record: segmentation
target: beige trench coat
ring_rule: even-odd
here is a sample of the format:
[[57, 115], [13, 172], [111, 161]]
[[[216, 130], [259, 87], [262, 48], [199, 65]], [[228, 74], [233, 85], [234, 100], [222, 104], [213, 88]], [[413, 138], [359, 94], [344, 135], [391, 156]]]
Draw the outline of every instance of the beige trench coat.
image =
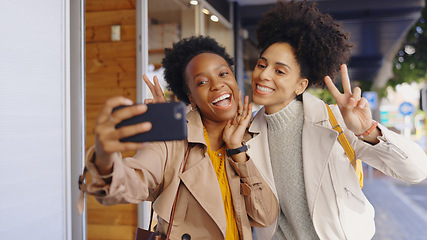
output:
[[[97, 200], [104, 205], [109, 205], [121, 203], [139, 203], [147, 200], [152, 201], [154, 210], [158, 215], [158, 230], [164, 233], [168, 230], [171, 208], [179, 185], [180, 191], [171, 233], [171, 239], [181, 239], [182, 234], [189, 234], [192, 239], [224, 239], [227, 227], [223, 202], [217, 178], [210, 159], [207, 155], [202, 123], [200, 116], [195, 110], [187, 115], [188, 125], [188, 141], [175, 141], [148, 143], [134, 157], [122, 159], [119, 154], [114, 156], [114, 166], [112, 182], [108, 185], [98, 176], [92, 162], [88, 162], [87, 166], [92, 176], [92, 182], [87, 186], [88, 192], [96, 196]], [[226, 162], [226, 170], [231, 192], [240, 239], [252, 239], [251, 226], [261, 227], [271, 225], [278, 215], [278, 205], [275, 195], [260, 175], [251, 159], [243, 164], [236, 163], [228, 156]], [[181, 173], [182, 164], [189, 141], [193, 147], [190, 150], [187, 164], [183, 173]]]
[[[375, 232], [374, 209], [361, 190], [354, 170], [337, 138], [339, 134], [331, 127], [327, 110], [324, 102], [305, 91], [303, 95], [304, 119], [302, 141], [304, 178], [309, 210], [316, 231], [321, 240], [327, 240], [331, 239], [364, 240], [371, 239]], [[359, 139], [350, 131], [346, 127], [343, 119], [337, 106], [331, 106], [335, 116], [343, 129], [355, 152], [357, 158], [390, 176], [408, 183], [417, 183], [427, 178], [427, 157], [422, 148], [415, 143], [389, 130], [380, 124], [378, 126], [382, 133], [378, 144], [372, 145]], [[255, 164], [275, 193], [276, 189], [270, 161], [266, 121], [264, 117], [264, 109], [261, 109], [250, 126], [249, 131], [255, 135], [247, 143], [250, 147], [247, 153], [253, 159]], [[272, 239], [277, 223], [265, 228], [257, 228], [254, 235], [254, 239], [263, 240]]]

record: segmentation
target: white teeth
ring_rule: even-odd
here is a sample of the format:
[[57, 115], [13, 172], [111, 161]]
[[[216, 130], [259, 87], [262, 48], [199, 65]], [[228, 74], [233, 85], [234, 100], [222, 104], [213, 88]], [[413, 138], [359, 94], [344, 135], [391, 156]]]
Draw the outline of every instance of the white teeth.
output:
[[230, 97], [232, 95], [228, 94], [223, 94], [225, 95], [221, 95], [221, 96], [217, 98], [213, 101], [211, 102], [214, 104], [220, 101]]
[[261, 91], [262, 92], [272, 92], [273, 90], [273, 89], [265, 87], [260, 87], [262, 86], [257, 85], [257, 90]]

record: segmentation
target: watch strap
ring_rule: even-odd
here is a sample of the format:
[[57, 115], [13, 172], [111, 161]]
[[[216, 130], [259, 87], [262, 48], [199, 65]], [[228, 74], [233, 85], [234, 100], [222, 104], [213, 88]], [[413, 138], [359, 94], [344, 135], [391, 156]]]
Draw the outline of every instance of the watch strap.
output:
[[244, 145], [238, 148], [232, 149], [226, 149], [227, 156], [230, 156], [238, 154], [242, 152], [244, 152], [248, 150], [248, 146], [246, 145]]

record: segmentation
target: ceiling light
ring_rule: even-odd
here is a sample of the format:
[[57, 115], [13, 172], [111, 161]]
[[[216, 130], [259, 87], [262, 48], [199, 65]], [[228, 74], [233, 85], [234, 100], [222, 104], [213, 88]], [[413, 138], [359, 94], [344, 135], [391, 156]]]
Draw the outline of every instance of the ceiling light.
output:
[[218, 22], [219, 20], [217, 16], [215, 15], [213, 15], [209, 18], [214, 22]]
[[190, 4], [196, 6], [194, 5], [198, 5], [198, 1], [196, 0], [191, 0], [190, 3]]
[[411, 55], [415, 53], [416, 51], [414, 47], [410, 45], [407, 45], [404, 47], [404, 51], [409, 55]]
[[203, 8], [202, 12], [207, 15], [211, 14], [210, 13], [209, 10], [208, 10], [205, 8]]

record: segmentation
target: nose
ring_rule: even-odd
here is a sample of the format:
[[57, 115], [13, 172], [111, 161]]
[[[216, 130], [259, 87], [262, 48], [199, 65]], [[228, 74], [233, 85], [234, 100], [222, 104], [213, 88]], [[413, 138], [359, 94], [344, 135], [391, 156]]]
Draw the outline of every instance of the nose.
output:
[[211, 83], [211, 91], [217, 91], [221, 89], [224, 85], [224, 82], [220, 79], [216, 78], [212, 80]]
[[267, 67], [268, 68], [260, 69], [259, 78], [262, 80], [271, 80], [271, 70]]

